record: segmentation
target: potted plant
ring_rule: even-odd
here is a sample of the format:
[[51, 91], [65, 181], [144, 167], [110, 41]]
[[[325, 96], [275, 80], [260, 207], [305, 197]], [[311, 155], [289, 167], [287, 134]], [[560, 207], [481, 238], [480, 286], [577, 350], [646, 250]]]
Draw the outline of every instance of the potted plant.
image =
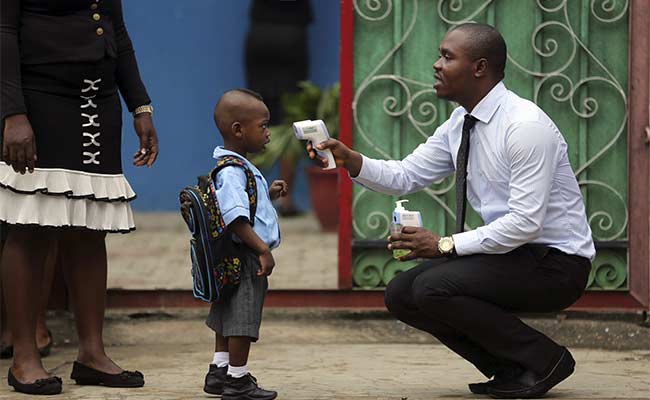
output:
[[[306, 156], [305, 143], [295, 138], [292, 126], [293, 122], [310, 119], [320, 119], [324, 121], [332, 138], [338, 138], [339, 118], [338, 106], [339, 104], [340, 88], [338, 83], [322, 90], [314, 84], [308, 81], [299, 82], [300, 91], [294, 93], [290, 93], [283, 96], [282, 100], [284, 119], [281, 124], [269, 127], [272, 139], [265, 151], [253, 157], [251, 161], [261, 169], [268, 170], [281, 158], [295, 167], [302, 158]], [[328, 231], [336, 231], [338, 226], [338, 203], [337, 199], [338, 185], [338, 174], [336, 170], [324, 170], [318, 166], [311, 166], [306, 169], [310, 190], [310, 196], [315, 215], [319, 221], [323, 230]]]

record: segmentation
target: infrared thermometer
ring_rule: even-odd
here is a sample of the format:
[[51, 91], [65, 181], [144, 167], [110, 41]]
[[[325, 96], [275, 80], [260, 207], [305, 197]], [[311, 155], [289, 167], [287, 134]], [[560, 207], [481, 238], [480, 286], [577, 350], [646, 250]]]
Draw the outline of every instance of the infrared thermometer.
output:
[[312, 143], [313, 148], [319, 156], [328, 159], [328, 166], [323, 169], [332, 169], [336, 168], [334, 157], [330, 149], [320, 150], [315, 147], [330, 138], [327, 128], [322, 120], [305, 120], [293, 123], [294, 135], [300, 140], [306, 140]]

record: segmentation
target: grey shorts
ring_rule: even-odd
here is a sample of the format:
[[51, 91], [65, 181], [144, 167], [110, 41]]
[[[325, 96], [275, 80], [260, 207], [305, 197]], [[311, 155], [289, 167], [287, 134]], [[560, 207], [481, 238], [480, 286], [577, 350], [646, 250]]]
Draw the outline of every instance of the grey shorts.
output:
[[253, 341], [257, 341], [262, 317], [263, 304], [268, 286], [268, 280], [266, 276], [257, 276], [256, 273], [259, 268], [259, 259], [257, 255], [251, 253], [246, 256], [242, 266], [241, 281], [238, 288], [230, 298], [218, 303], [212, 303], [209, 314], [206, 320], [206, 325], [223, 337], [238, 336], [250, 337]]

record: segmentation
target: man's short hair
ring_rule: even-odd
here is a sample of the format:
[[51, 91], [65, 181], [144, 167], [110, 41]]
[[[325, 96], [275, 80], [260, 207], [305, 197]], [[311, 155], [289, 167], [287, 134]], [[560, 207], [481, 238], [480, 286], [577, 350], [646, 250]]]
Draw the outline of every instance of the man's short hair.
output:
[[460, 30], [468, 34], [470, 40], [467, 45], [471, 56], [474, 59], [484, 58], [488, 60], [488, 64], [494, 76], [502, 80], [505, 75], [505, 68], [507, 57], [507, 49], [505, 41], [499, 31], [490, 25], [479, 23], [464, 23], [454, 27], [449, 31]]

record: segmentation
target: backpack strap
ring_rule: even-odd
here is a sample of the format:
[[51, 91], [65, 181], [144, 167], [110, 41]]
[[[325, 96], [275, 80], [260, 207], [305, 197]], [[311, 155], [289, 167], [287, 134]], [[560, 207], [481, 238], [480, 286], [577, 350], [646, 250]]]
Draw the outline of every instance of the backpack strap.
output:
[[255, 177], [253, 173], [245, 162], [241, 158], [234, 156], [224, 156], [219, 158], [218, 158], [216, 166], [211, 171], [208, 176], [209, 176], [208, 188], [211, 197], [216, 203], [216, 189], [214, 183], [217, 173], [224, 168], [230, 166], [234, 166], [242, 168], [246, 175], [246, 190], [249, 200], [249, 207], [250, 215], [249, 220], [252, 226], [254, 224], [257, 205], [257, 187]]

